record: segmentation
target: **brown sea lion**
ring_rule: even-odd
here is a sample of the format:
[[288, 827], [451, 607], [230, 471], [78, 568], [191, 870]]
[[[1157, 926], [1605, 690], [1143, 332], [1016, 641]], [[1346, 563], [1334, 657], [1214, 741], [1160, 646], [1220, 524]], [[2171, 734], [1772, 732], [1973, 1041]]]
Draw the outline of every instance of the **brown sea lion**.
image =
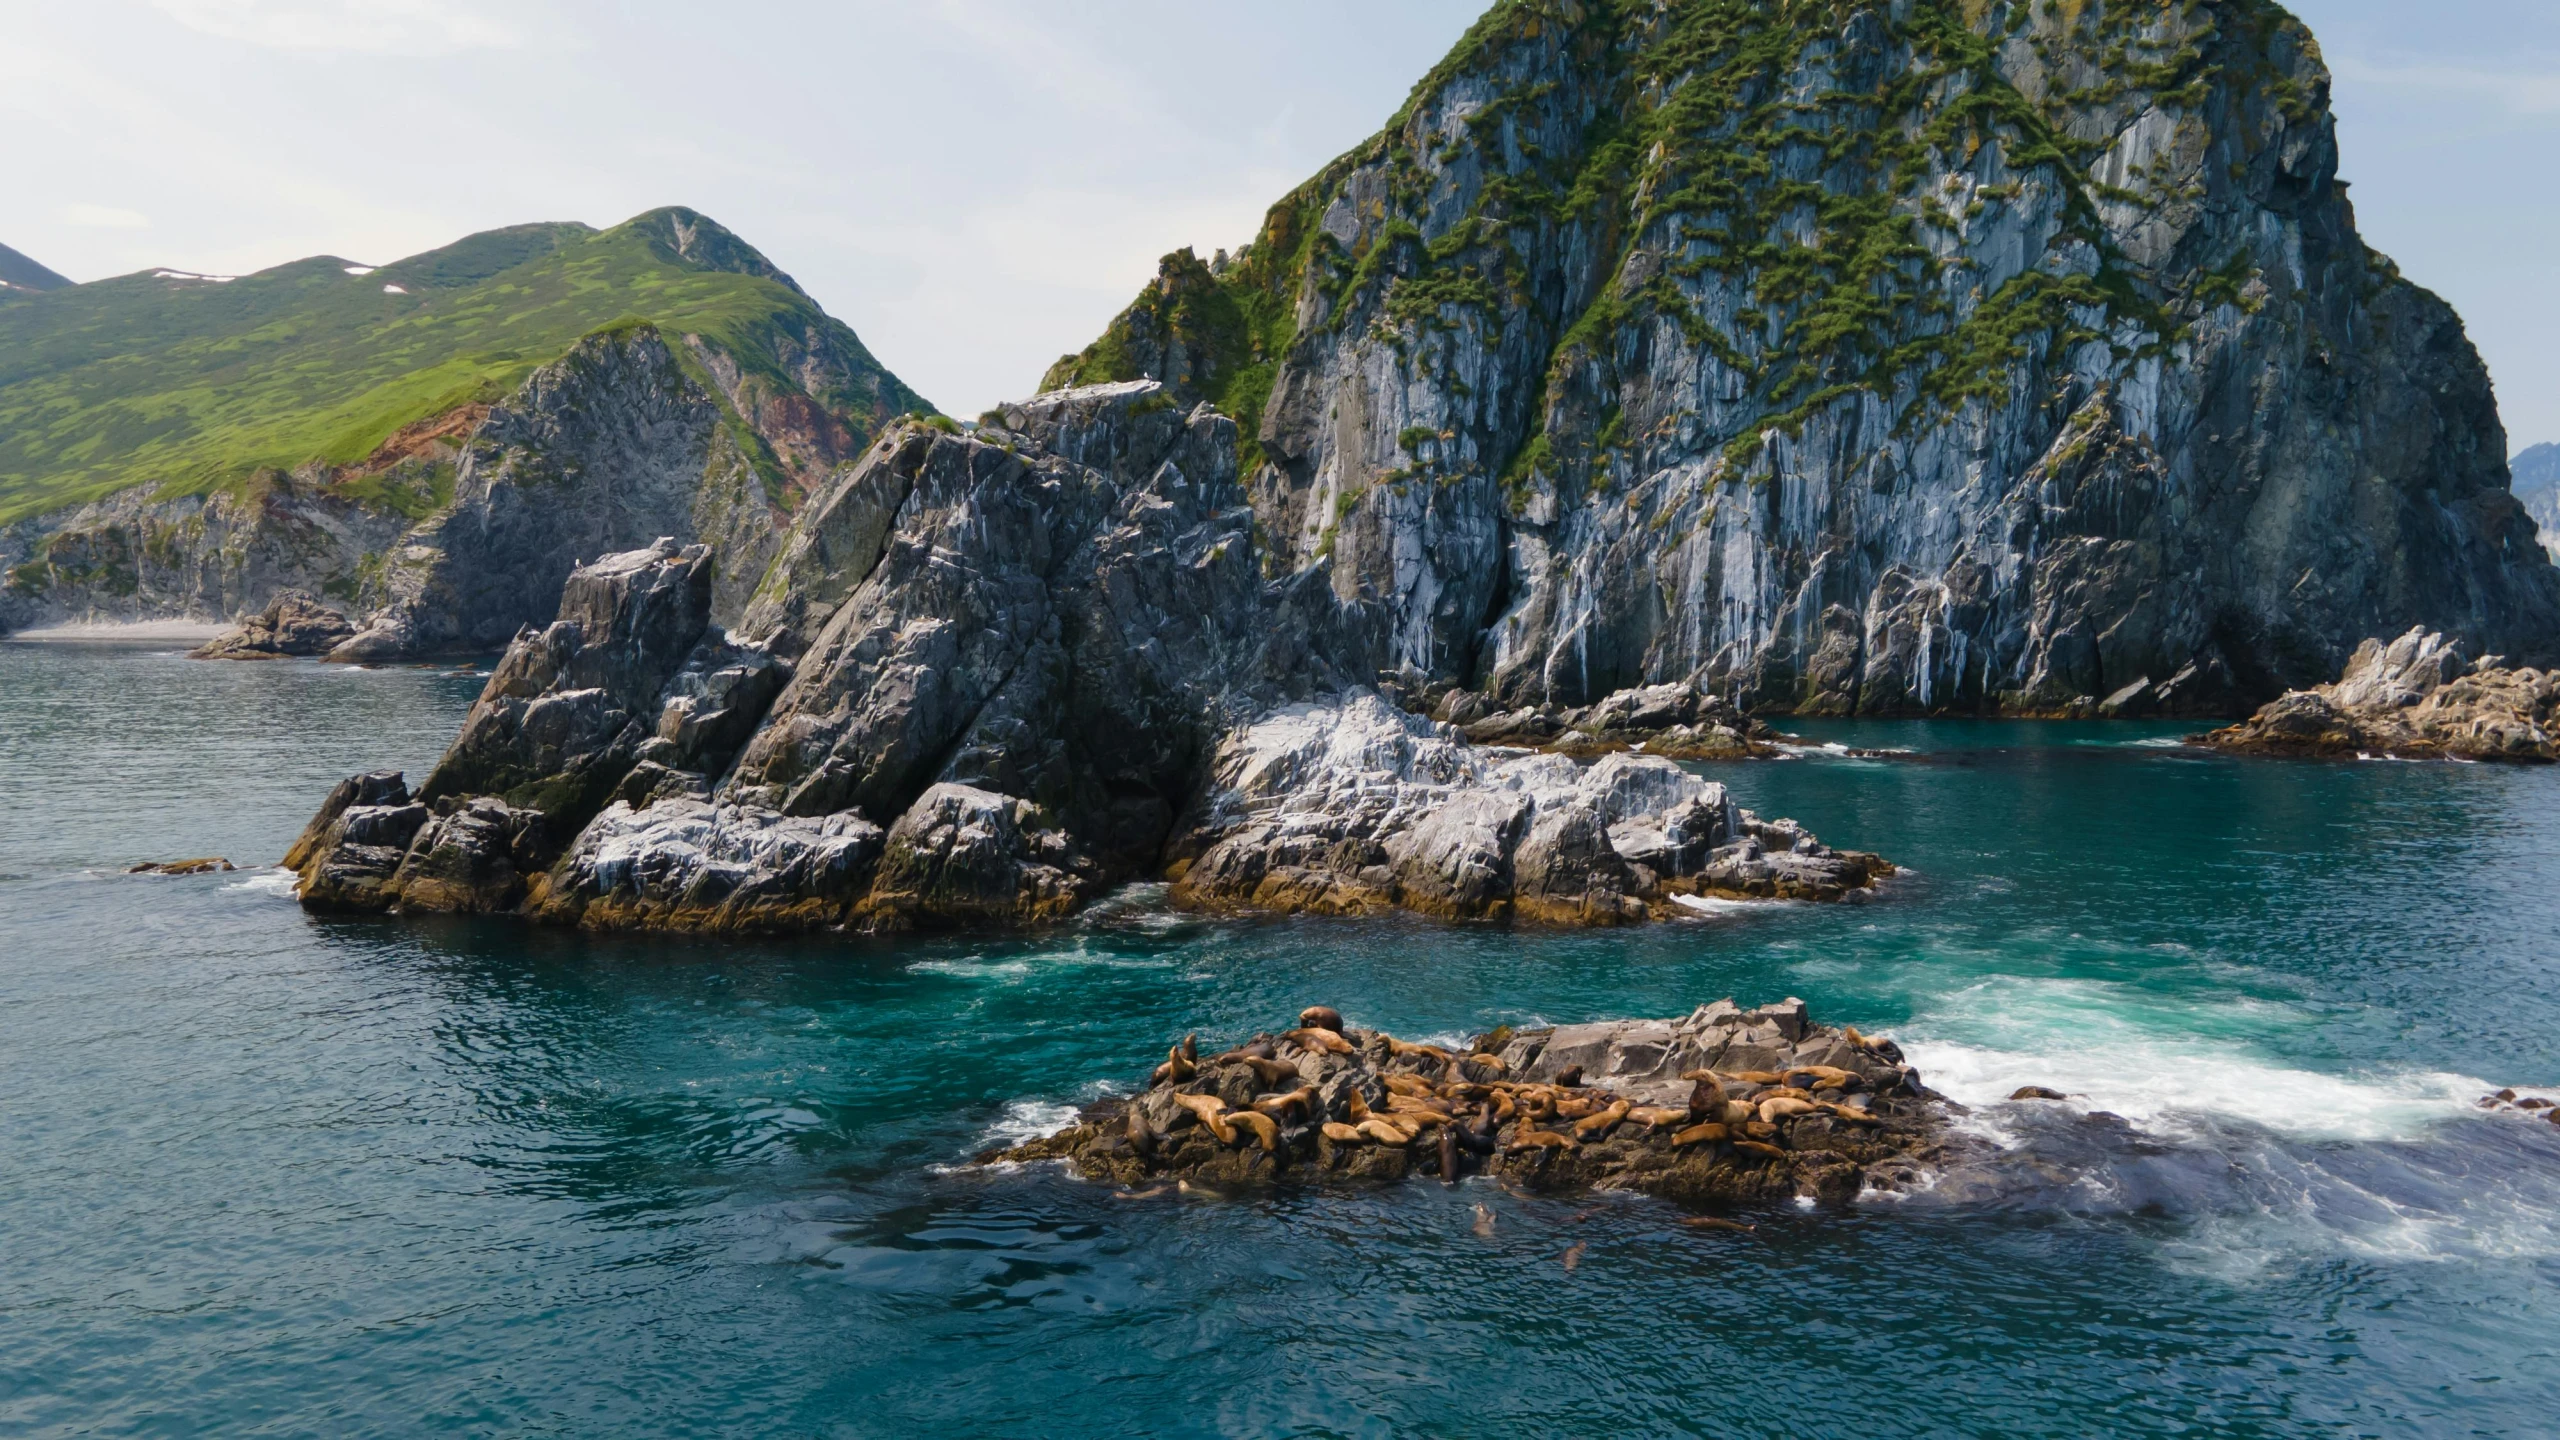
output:
[[1733, 1147], [1736, 1151], [1764, 1159], [1785, 1160], [1786, 1152], [1777, 1146], [1759, 1141], [1746, 1139], [1733, 1142]]
[[1472, 1229], [1474, 1234], [1480, 1237], [1491, 1237], [1496, 1231], [1496, 1218], [1494, 1212], [1480, 1202], [1473, 1206], [1474, 1218]]
[[1367, 1139], [1355, 1125], [1329, 1121], [1320, 1128], [1324, 1137], [1338, 1143], [1357, 1143]]
[[1303, 1077], [1297, 1067], [1274, 1059], [1267, 1059], [1247, 1055], [1236, 1057], [1253, 1070], [1260, 1085], [1269, 1088], [1300, 1081]]
[[1631, 1109], [1628, 1102], [1622, 1099], [1611, 1104], [1608, 1108], [1581, 1120], [1574, 1125], [1574, 1133], [1577, 1139], [1586, 1141], [1605, 1136], [1611, 1129], [1627, 1117]]
[[1641, 1106], [1629, 1109], [1625, 1118], [1630, 1123], [1643, 1125], [1649, 1129], [1681, 1126], [1690, 1123], [1690, 1112], [1684, 1108]]
[[1157, 1155], [1158, 1134], [1139, 1106], [1132, 1104], [1127, 1109], [1125, 1131], [1131, 1149], [1145, 1162], [1152, 1164]]
[[1728, 1127], [1719, 1123], [1702, 1123], [1685, 1128], [1674, 1135], [1672, 1142], [1676, 1149], [1703, 1143], [1721, 1143], [1729, 1139]]
[[1759, 1107], [1759, 1118], [1765, 1123], [1774, 1123], [1780, 1119], [1814, 1113], [1820, 1108], [1809, 1099], [1781, 1096], [1765, 1100]]
[[1510, 1148], [1514, 1152], [1539, 1148], [1561, 1150], [1574, 1148], [1575, 1141], [1566, 1135], [1553, 1132], [1536, 1130], [1524, 1123], [1514, 1135]]
[[1757, 1109], [1747, 1102], [1730, 1100], [1722, 1103], [1719, 1119], [1728, 1126], [1738, 1127], [1756, 1120]]
[[1438, 1143], [1438, 1155], [1440, 1166], [1440, 1175], [1445, 1185], [1455, 1186], [1460, 1178], [1460, 1149], [1457, 1137], [1458, 1126], [1441, 1127]]
[[1303, 1049], [1341, 1055], [1353, 1054], [1353, 1046], [1341, 1034], [1330, 1030], [1311, 1028], [1302, 1028], [1281, 1036], [1282, 1040], [1297, 1044]]
[[1310, 1006], [1302, 1011], [1298, 1018], [1301, 1029], [1323, 1030], [1338, 1034], [1344, 1029], [1344, 1020], [1339, 1011], [1330, 1006]]
[[1584, 1073], [1584, 1067], [1577, 1065], [1567, 1067], [1558, 1073], [1553, 1082], [1555, 1085], [1565, 1088], [1575, 1088], [1580, 1086]]
[[1587, 1242], [1576, 1242], [1565, 1251], [1561, 1257], [1563, 1268], [1568, 1273], [1572, 1273], [1577, 1267], [1582, 1257], [1587, 1251]]
[[1757, 1120], [1753, 1120], [1745, 1123], [1742, 1128], [1745, 1135], [1755, 1140], [1764, 1141], [1774, 1140], [1778, 1135], [1778, 1129], [1774, 1124]]
[[1222, 1117], [1250, 1130], [1266, 1153], [1277, 1152], [1278, 1128], [1272, 1116], [1253, 1110], [1229, 1111]]
[[1680, 1223], [1685, 1227], [1697, 1229], [1726, 1231], [1742, 1233], [1756, 1233], [1756, 1228], [1751, 1225], [1715, 1217], [1696, 1216], [1684, 1218]]
[[1314, 1087], [1307, 1086], [1293, 1092], [1262, 1097], [1253, 1103], [1253, 1109], [1266, 1115], [1279, 1116], [1294, 1108], [1302, 1114], [1312, 1113], [1318, 1093]]
[[1174, 1094], [1173, 1101], [1190, 1112], [1207, 1128], [1220, 1144], [1232, 1146], [1236, 1139], [1234, 1127], [1226, 1120], [1224, 1102], [1213, 1096]]
[[1604, 1102], [1596, 1095], [1558, 1099], [1553, 1102], [1555, 1117], [1565, 1120], [1578, 1120], [1586, 1118], [1604, 1108]]
[[1454, 1061], [1456, 1057], [1446, 1050], [1435, 1046], [1406, 1042], [1390, 1036], [1387, 1037], [1391, 1055], [1396, 1057], [1419, 1058], [1432, 1060], [1444, 1067]]
[[1383, 1084], [1390, 1093], [1420, 1097], [1437, 1095], [1437, 1087], [1421, 1077], [1407, 1074], [1391, 1074], [1382, 1077]]
[[1197, 1072], [1196, 1060], [1185, 1054], [1183, 1046], [1178, 1044], [1169, 1049], [1167, 1062], [1156, 1068], [1151, 1077], [1151, 1085], [1181, 1084], [1193, 1079]]
[[1495, 1076], [1508, 1074], [1508, 1065], [1500, 1055], [1489, 1052], [1479, 1052], [1461, 1058], [1461, 1067], [1476, 1066], [1488, 1070]]
[[1414, 1138], [1413, 1134], [1401, 1130], [1377, 1118], [1361, 1121], [1356, 1128], [1360, 1136], [1397, 1148], [1409, 1147]]
[[2047, 1087], [2031, 1085], [2019, 1088], [2008, 1098], [2012, 1101], [2060, 1101], [2068, 1099], [2064, 1093]]

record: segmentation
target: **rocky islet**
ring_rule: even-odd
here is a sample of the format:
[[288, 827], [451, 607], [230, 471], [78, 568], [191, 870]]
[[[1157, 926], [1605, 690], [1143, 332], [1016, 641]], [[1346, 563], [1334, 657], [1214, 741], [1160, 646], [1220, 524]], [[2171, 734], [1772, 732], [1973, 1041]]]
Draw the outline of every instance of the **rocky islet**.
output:
[[2560, 672], [2508, 666], [2499, 656], [2473, 658], [2457, 640], [2415, 628], [2394, 641], [2366, 640], [2337, 682], [2283, 695], [2241, 724], [2194, 737], [2197, 743], [2238, 754], [2343, 758], [2361, 756], [2545, 764], [2560, 758], [2560, 743], [2555, 743], [2554, 708], [2560, 705]]
[[1867, 1190], [1905, 1188], [1965, 1143], [1946, 1129], [1946, 1104], [1927, 1090], [1892, 1042], [1812, 1023], [1801, 1000], [1747, 1010], [1723, 1000], [1678, 1018], [1497, 1031], [1456, 1046], [1417, 1043], [1346, 1023], [1329, 1007], [1310, 1007], [1295, 1028], [1204, 1055], [1194, 1036], [1175, 1044], [1141, 1092], [1096, 1101], [1059, 1133], [979, 1157], [983, 1164], [1061, 1161], [1082, 1177], [1134, 1187], [1166, 1180], [1219, 1183], [1388, 1183], [1426, 1175], [1451, 1183], [1481, 1174], [1536, 1191], [1624, 1189], [1694, 1205], [1754, 1204], [1792, 1198], [1844, 1204]]

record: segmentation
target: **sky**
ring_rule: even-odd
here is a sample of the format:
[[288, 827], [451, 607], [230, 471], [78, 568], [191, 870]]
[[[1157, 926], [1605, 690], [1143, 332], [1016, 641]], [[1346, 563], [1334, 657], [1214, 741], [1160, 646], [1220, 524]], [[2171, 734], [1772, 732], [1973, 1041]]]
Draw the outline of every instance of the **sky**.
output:
[[[1470, 0], [723, 0], [0, 0], [0, 112], [15, 180], [0, 189], [0, 241], [81, 282], [156, 267], [235, 275], [319, 253], [377, 265], [498, 225], [568, 218], [604, 227], [661, 204], [693, 205], [759, 247], [941, 409], [965, 416], [1032, 391], [1049, 362], [1093, 339], [1174, 248], [1231, 246], [1251, 237], [1267, 204], [1375, 130], [1484, 6]], [[2545, 0], [2294, 0], [2334, 69], [2346, 175], [2366, 239], [2458, 307], [2491, 367], [2514, 448], [2560, 438], [2560, 6]]]

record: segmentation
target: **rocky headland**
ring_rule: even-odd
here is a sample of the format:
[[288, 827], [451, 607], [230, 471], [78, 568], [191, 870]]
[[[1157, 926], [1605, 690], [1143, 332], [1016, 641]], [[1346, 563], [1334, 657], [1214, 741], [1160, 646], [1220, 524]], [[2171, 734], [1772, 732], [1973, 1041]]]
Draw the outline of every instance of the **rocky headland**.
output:
[[[1658, 755], [1611, 753], [1597, 760], [1477, 745], [1456, 727], [1395, 706], [1369, 685], [1378, 616], [1301, 577], [1267, 575], [1236, 479], [1233, 423], [1203, 404], [1184, 411], [1153, 381], [1043, 395], [969, 436], [920, 422], [895, 429], [809, 508], [738, 629], [716, 623], [717, 557], [670, 540], [580, 567], [566, 584], [555, 623], [515, 639], [445, 758], [413, 793], [402, 776], [357, 776], [333, 794], [291, 856], [306, 906], [349, 911], [516, 913], [561, 926], [748, 932], [1047, 924], [1128, 881], [1170, 879], [1175, 903], [1212, 911], [1368, 913], [1399, 909], [1455, 920], [1594, 926], [1669, 917], [1704, 896], [1837, 900], [1864, 892], [1893, 868], [1737, 806], [1723, 788]], [[1653, 691], [1628, 697], [1610, 733], [1636, 742], [1693, 733], [1720, 704]]]
[[2391, 643], [2369, 638], [2355, 653], [2338, 682], [2280, 696], [2242, 724], [2194, 737], [2194, 742], [2234, 753], [2343, 758], [2359, 756], [2527, 763], [2560, 761], [2560, 726], [2555, 726], [2555, 707], [2560, 705], [2560, 672], [2507, 666], [2497, 655], [2473, 659], [2455, 639], [2414, 629]]
[[982, 1163], [1063, 1162], [1083, 1177], [1130, 1187], [1171, 1180], [1210, 1183], [1391, 1183], [1423, 1175], [1449, 1182], [1484, 1174], [1539, 1192], [1611, 1187], [1698, 1206], [1800, 1198], [1842, 1204], [1869, 1190], [1902, 1189], [1959, 1143], [1945, 1130], [1945, 1103], [1926, 1089], [1892, 1043], [1811, 1023], [1800, 1000], [1744, 1011], [1728, 999], [1673, 1020], [1611, 1022], [1493, 1033], [1454, 1048], [1415, 1043], [1347, 1024], [1331, 1008], [1311, 1007], [1287, 1033], [1264, 1034], [1217, 1054], [1202, 1054], [1194, 1036], [1174, 1045], [1139, 1093], [1099, 1100], [1056, 1135], [979, 1157]]

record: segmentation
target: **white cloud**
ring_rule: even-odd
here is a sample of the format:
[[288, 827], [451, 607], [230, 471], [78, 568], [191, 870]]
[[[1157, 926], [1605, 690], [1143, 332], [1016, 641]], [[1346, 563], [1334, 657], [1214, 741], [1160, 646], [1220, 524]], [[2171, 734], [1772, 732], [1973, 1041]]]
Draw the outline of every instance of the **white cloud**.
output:
[[65, 223], [82, 228], [103, 229], [145, 229], [151, 224], [147, 216], [130, 209], [81, 203], [62, 206], [60, 216]]
[[435, 55], [467, 50], [515, 48], [523, 39], [514, 27], [461, 0], [152, 0], [156, 8], [185, 27], [217, 37], [280, 50], [382, 54]]

